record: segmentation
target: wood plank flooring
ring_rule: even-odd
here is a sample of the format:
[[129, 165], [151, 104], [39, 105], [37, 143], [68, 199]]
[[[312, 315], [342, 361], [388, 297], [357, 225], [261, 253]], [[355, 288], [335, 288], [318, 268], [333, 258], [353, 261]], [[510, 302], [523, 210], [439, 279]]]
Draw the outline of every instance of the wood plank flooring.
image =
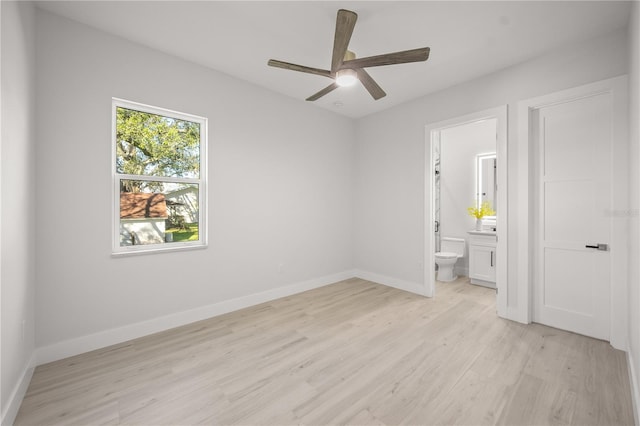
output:
[[350, 280], [38, 367], [17, 416], [15, 425], [103, 425], [277, 424], [444, 425], [462, 424], [541, 425], [632, 425], [633, 417], [625, 354], [612, 348], [608, 343], [539, 325], [524, 325], [500, 319], [495, 314], [495, 290], [470, 285], [464, 277], [452, 283], [437, 283], [437, 298], [429, 299], [359, 279]]

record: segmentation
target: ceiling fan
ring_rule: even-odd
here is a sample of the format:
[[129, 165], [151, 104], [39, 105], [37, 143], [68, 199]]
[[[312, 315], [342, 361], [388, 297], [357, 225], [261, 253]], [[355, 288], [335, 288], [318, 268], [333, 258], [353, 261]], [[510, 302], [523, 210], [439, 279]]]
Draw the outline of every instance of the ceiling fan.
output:
[[357, 20], [357, 13], [340, 8], [337, 13], [336, 25], [331, 66], [330, 70], [319, 69], [290, 63], [272, 59], [268, 60], [268, 65], [275, 67], [323, 76], [335, 80], [330, 85], [306, 99], [308, 101], [314, 101], [327, 94], [339, 87], [353, 85], [359, 80], [375, 100], [387, 96], [385, 92], [363, 68], [379, 66], [424, 61], [428, 59], [430, 51], [429, 47], [421, 48], [362, 58], [356, 58], [354, 53], [347, 49]]

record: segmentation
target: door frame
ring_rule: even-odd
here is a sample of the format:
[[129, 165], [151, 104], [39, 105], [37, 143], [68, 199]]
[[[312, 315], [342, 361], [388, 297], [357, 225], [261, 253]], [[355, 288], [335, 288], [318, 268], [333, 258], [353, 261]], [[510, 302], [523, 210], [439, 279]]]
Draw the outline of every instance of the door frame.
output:
[[508, 192], [507, 177], [508, 173], [507, 152], [507, 104], [497, 107], [426, 125], [425, 130], [425, 189], [428, 189], [430, 196], [425, 196], [424, 253], [424, 277], [426, 296], [435, 297], [435, 228], [434, 224], [435, 210], [434, 195], [433, 191], [435, 171], [433, 161], [433, 145], [440, 137], [440, 132], [446, 129], [487, 119], [496, 119], [496, 143], [497, 183], [498, 187], [497, 202], [500, 210], [497, 216], [496, 281], [497, 298], [496, 303], [498, 316], [507, 318], [507, 294], [508, 288], [507, 284], [508, 222]]
[[534, 214], [532, 209], [536, 207], [534, 156], [534, 145], [532, 115], [536, 109], [600, 94], [608, 93], [612, 95], [613, 122], [612, 131], [612, 212], [611, 231], [610, 342], [613, 347], [623, 350], [627, 348], [628, 236], [629, 209], [628, 204], [628, 111], [627, 76], [625, 75], [525, 100], [518, 102], [518, 154], [517, 169], [518, 192], [517, 209], [518, 213], [517, 276], [517, 306], [515, 310], [516, 320], [525, 323], [532, 322], [533, 304], [533, 270], [535, 255], [533, 227]]

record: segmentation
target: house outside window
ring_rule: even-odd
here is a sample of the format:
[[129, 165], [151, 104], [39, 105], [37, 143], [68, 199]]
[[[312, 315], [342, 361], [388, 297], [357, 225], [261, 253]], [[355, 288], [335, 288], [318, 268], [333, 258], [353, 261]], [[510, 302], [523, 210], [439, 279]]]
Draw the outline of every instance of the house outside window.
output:
[[200, 117], [114, 98], [112, 103], [113, 117], [113, 162], [114, 192], [113, 247], [113, 254], [140, 253], [206, 247], [206, 168], [207, 118]]

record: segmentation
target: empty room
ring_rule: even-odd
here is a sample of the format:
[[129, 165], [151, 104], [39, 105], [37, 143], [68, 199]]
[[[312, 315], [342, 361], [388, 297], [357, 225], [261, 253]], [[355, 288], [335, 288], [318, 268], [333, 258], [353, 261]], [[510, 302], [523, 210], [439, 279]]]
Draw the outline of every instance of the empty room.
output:
[[634, 1], [0, 1], [0, 409], [2, 425], [232, 425], [639, 425], [640, 377], [640, 3]]

